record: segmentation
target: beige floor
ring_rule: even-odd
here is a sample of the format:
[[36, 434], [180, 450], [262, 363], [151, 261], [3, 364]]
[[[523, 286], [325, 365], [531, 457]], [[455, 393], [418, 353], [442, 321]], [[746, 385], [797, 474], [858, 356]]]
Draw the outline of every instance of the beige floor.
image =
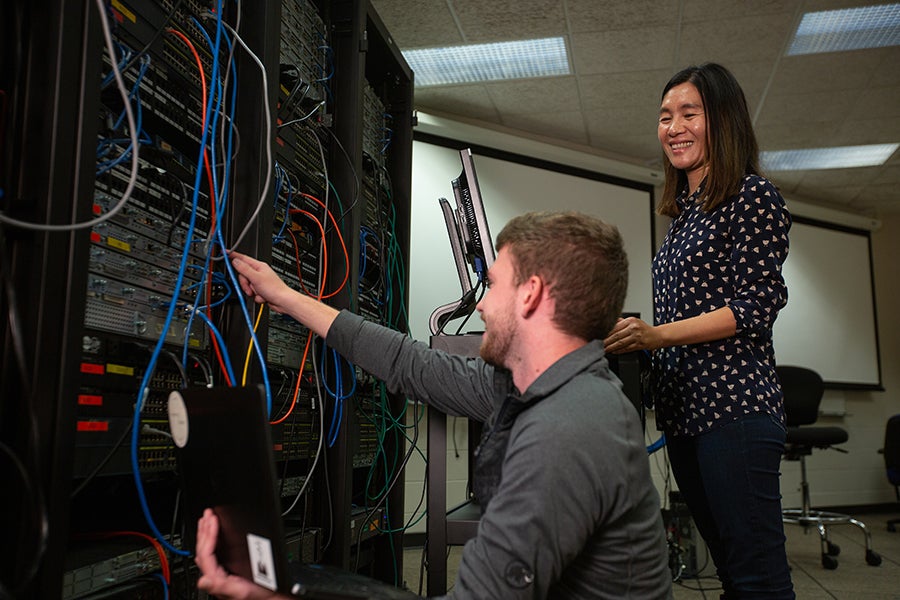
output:
[[[875, 567], [867, 565], [865, 558], [865, 538], [861, 530], [855, 526], [844, 525], [831, 528], [831, 538], [841, 549], [836, 570], [827, 570], [822, 567], [818, 534], [813, 530], [805, 534], [800, 527], [786, 525], [787, 549], [797, 600], [900, 600], [900, 531], [890, 534], [886, 529], [886, 520], [900, 517], [900, 511], [891, 513], [859, 515], [860, 520], [865, 523], [872, 537], [874, 550], [882, 556], [882, 565]], [[718, 599], [717, 579], [711, 578], [677, 581], [674, 587], [675, 600]], [[404, 573], [407, 586], [414, 591], [418, 591], [422, 551], [420, 547], [406, 549], [404, 555]], [[459, 562], [460, 547], [453, 547], [448, 558], [448, 572], [451, 585]]]

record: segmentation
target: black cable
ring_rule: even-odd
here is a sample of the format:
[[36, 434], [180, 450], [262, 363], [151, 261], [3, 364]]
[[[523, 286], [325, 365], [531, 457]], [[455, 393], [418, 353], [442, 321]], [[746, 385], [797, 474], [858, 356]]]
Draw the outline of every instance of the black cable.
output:
[[[434, 335], [443, 335], [444, 328], [452, 320], [459, 317], [467, 311], [471, 310], [466, 317], [466, 321], [474, 311], [474, 304], [477, 304], [475, 297], [478, 290], [478, 283], [476, 287], [470, 290], [463, 295], [458, 302], [457, 306], [445, 317], [441, 319], [441, 324], [439, 329]], [[465, 324], [465, 320], [455, 334], [458, 335]]]
[[[342, 221], [345, 216], [358, 204], [361, 190], [361, 181], [352, 160], [336, 135], [329, 127], [319, 128], [314, 130], [310, 128], [309, 131], [314, 132], [323, 129], [329, 133], [337, 144], [347, 161], [353, 173], [353, 181], [355, 184], [355, 190], [352, 196], [352, 202], [341, 214], [337, 220]], [[327, 234], [329, 231], [327, 224], [325, 228]], [[326, 182], [326, 186], [329, 184]]]
[[[475, 290], [480, 289], [480, 293], [477, 300], [475, 302], [476, 307], [479, 302], [480, 302], [484, 295], [486, 290], [486, 285], [482, 284], [484, 283], [480, 281], [476, 286]], [[459, 335], [469, 319], [474, 312], [477, 312], [473, 309], [465, 318], [458, 328], [456, 334]]]

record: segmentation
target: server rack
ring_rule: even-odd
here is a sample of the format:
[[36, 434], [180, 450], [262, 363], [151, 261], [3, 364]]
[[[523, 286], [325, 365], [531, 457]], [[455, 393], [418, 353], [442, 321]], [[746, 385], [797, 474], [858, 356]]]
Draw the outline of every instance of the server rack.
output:
[[[166, 390], [183, 385], [222, 385], [226, 372], [217, 354], [244, 356], [251, 336], [221, 267], [206, 268], [202, 241], [178, 253], [191, 228], [206, 230], [219, 219], [229, 240], [237, 239], [260, 197], [257, 225], [246, 229], [237, 248], [270, 261], [286, 275], [296, 265], [296, 283], [315, 292], [321, 267], [300, 213], [317, 211], [316, 196], [352, 198], [326, 235], [332, 243], [339, 229], [349, 233], [347, 266], [333, 258], [327, 265], [334, 273], [345, 269], [349, 286], [331, 302], [404, 330], [402, 301], [407, 284], [401, 269], [386, 276], [387, 255], [406, 264], [408, 246], [413, 76], [368, 2], [270, 2], [237, 16], [235, 5], [219, 5], [219, 12], [257, 56], [219, 46], [221, 65], [234, 54], [233, 72], [245, 82], [230, 99], [229, 121], [244, 128], [227, 191], [201, 179], [191, 159], [201, 147], [203, 103], [192, 54], [180, 35], [153, 41], [156, 30], [177, 29], [193, 44], [206, 75], [211, 77], [216, 47], [203, 31], [213, 2], [178, 0], [105, 2], [133, 103], [141, 109], [140, 144], [145, 145], [139, 169], [129, 174], [122, 116], [125, 102], [100, 81], [109, 75], [112, 60], [104, 57], [98, 2], [61, 2], [4, 4], [0, 120], [0, 207], [5, 217], [36, 223], [82, 223], [111, 210], [134, 174], [133, 198], [116, 217], [84, 230], [48, 232], [1, 224], [4, 303], [0, 428], [3, 446], [2, 474], [14, 491], [5, 495], [4, 527], [11, 535], [0, 583], [21, 597], [89, 597], [93, 594], [154, 597], [164, 562], [172, 561], [172, 585], [187, 592], [193, 584], [190, 562], [159, 554], [124, 529], [147, 530], [140, 503], [150, 504], [166, 543], [180, 550], [174, 464], [163, 411]], [[399, 562], [399, 524], [402, 519], [402, 477], [396, 471], [380, 476], [394, 480], [385, 502], [365, 507], [366, 489], [380, 453], [393, 452], [401, 440], [384, 436], [366, 416], [376, 403], [388, 411], [401, 410], [404, 400], [373, 392], [375, 383], [353, 370], [348, 372], [361, 391], [347, 396], [334, 445], [327, 450], [328, 474], [318, 471], [309, 483], [303, 476], [320, 439], [312, 426], [318, 410], [335, 414], [339, 400], [314, 406], [296, 343], [307, 335], [300, 327], [264, 310], [256, 331], [263, 361], [248, 360], [246, 380], [274, 379], [273, 406], [297, 404], [296, 412], [272, 426], [285, 498], [302, 489], [331, 489], [331, 502], [311, 501], [297, 517], [306, 533], [291, 538], [296, 554], [391, 580]], [[211, 312], [189, 319], [183, 308], [199, 305], [201, 287]], [[166, 331], [153, 368], [145, 361], [162, 331]], [[299, 256], [292, 266], [283, 239], [287, 231]], [[219, 195], [232, 197], [226, 212], [217, 215], [214, 201]], [[152, 41], [147, 65], [134, 52]], [[135, 497], [133, 461], [144, 499]], [[168, 301], [179, 307], [167, 321], [163, 308]], [[122, 440], [135, 438], [130, 462]], [[134, 397], [140, 380], [147, 380], [144, 396]], [[199, 190], [189, 211], [185, 209], [192, 188]], [[202, 320], [213, 321], [221, 335], [202, 325]], [[187, 360], [177, 360], [178, 341]], [[269, 77], [263, 90], [260, 65]], [[273, 126], [265, 128], [267, 104]], [[138, 419], [129, 415], [142, 404]]]

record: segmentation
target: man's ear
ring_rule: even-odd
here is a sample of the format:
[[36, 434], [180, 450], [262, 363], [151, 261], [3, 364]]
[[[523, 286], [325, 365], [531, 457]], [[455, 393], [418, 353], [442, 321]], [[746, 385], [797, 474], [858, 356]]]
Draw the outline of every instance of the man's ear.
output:
[[532, 275], [520, 286], [521, 296], [521, 304], [522, 316], [527, 317], [534, 313], [540, 305], [543, 299], [545, 288], [543, 280], [538, 275]]

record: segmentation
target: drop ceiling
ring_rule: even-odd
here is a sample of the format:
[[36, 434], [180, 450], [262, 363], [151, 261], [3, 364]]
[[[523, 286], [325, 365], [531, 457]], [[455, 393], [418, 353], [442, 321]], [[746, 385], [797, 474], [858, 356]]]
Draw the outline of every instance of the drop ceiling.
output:
[[[655, 134], [660, 92], [672, 74], [686, 66], [712, 60], [731, 68], [746, 93], [762, 151], [900, 142], [900, 46], [797, 56], [784, 55], [803, 13], [873, 4], [847, 0], [372, 0], [375, 7], [400, 49], [564, 36], [569, 51], [572, 75], [555, 77], [421, 88], [415, 90], [415, 108], [426, 112], [544, 140], [655, 169], [662, 167], [662, 154]], [[900, 154], [898, 150], [883, 166], [824, 170], [767, 172], [787, 198], [871, 216], [900, 213]]]

